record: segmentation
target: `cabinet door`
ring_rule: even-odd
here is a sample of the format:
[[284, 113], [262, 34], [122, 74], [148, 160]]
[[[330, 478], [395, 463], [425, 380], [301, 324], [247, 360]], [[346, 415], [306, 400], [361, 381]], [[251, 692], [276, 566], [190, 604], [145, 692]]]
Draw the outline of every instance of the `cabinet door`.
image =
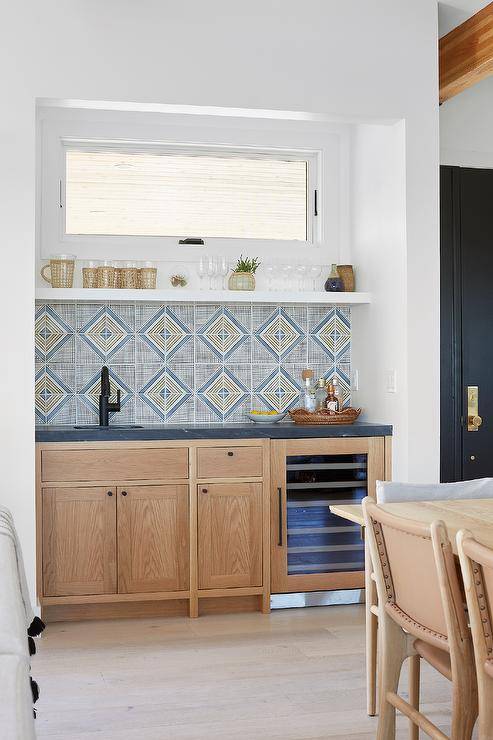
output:
[[83, 488], [45, 488], [42, 493], [43, 582], [44, 596], [59, 596], [116, 593], [116, 490], [103, 487], [87, 487]]
[[364, 585], [364, 543], [361, 537], [360, 527], [332, 514], [329, 506], [339, 503], [358, 504], [366, 495], [375, 496], [375, 480], [385, 477], [384, 458], [384, 438], [330, 438], [295, 440], [275, 440], [272, 444], [271, 471], [271, 593], [300, 592], [360, 588]]
[[189, 524], [188, 485], [151, 485], [118, 488], [118, 593], [138, 593], [164, 591], [180, 591], [189, 589]]
[[257, 586], [262, 585], [262, 483], [225, 483], [223, 484], [207, 484], [198, 486], [198, 544], [199, 588], [204, 589]]

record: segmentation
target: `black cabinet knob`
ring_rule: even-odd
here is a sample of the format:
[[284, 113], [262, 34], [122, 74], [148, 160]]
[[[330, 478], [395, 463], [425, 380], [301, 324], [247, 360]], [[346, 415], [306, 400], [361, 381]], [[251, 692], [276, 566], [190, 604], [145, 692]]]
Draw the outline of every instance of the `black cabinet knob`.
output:
[[208, 491], [208, 489], [207, 488], [203, 488], [202, 491], [202, 493], [207, 493]]
[[113, 494], [113, 492], [111, 491], [107, 491], [107, 495], [111, 497]]
[[232, 451], [228, 451], [228, 456], [232, 457], [234, 454]]
[[126, 491], [122, 491], [122, 496], [127, 496], [127, 492]]

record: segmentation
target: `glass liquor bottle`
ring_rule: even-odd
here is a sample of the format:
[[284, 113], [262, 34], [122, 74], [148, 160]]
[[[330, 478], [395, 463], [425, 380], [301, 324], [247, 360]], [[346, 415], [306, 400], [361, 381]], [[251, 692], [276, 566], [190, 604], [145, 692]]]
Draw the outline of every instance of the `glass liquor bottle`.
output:
[[343, 408], [343, 400], [342, 389], [339, 383], [337, 376], [334, 376], [332, 382], [334, 389], [334, 395], [338, 402], [338, 411], [341, 411]]
[[326, 400], [327, 396], [326, 381], [324, 378], [320, 378], [317, 382], [316, 386], [315, 395], [315, 406], [317, 411], [321, 410], [326, 408]]
[[310, 412], [314, 412], [316, 408], [315, 386], [313, 382], [313, 371], [309, 369], [305, 369], [302, 373], [302, 389], [300, 395], [300, 407]]
[[328, 410], [336, 412], [339, 411], [339, 401], [335, 394], [335, 390], [333, 384], [329, 383], [327, 390], [327, 397], [326, 406]]

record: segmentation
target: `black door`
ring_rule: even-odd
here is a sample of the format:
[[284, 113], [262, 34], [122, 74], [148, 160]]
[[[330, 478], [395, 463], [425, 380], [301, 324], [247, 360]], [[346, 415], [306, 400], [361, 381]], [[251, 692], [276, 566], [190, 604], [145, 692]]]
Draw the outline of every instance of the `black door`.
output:
[[[442, 481], [464, 480], [482, 477], [493, 477], [493, 170], [443, 167], [441, 171], [441, 465]], [[468, 398], [474, 399], [477, 387], [478, 418], [470, 419], [471, 411]]]

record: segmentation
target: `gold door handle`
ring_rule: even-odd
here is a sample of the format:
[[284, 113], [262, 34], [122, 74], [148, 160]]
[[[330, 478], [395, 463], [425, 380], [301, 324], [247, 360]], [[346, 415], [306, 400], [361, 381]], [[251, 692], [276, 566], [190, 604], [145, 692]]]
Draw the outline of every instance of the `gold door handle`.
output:
[[482, 419], [479, 415], [471, 415], [473, 416], [468, 416], [468, 431], [477, 431], [481, 425], [483, 420]]
[[478, 386], [468, 386], [467, 391], [467, 411], [468, 415], [467, 417], [468, 421], [467, 428], [469, 432], [478, 431], [483, 421], [478, 412], [478, 405], [479, 390]]

